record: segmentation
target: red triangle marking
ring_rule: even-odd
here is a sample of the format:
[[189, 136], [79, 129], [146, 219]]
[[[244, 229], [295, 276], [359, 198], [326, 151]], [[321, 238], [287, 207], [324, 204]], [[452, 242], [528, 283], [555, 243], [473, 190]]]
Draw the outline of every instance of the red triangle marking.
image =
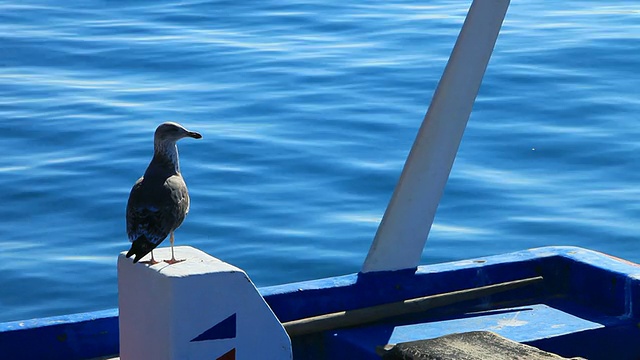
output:
[[229, 351], [216, 359], [217, 360], [234, 360], [236, 359], [235, 352], [236, 354], [236, 349], [234, 348]]

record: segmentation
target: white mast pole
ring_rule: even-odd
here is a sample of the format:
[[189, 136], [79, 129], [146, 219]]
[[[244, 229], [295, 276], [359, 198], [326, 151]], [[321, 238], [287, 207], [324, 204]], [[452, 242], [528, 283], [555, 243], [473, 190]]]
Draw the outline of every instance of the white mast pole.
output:
[[386, 271], [413, 268], [419, 264], [422, 252], [464, 131], [510, 0], [474, 0], [470, 8], [460, 33], [417, 136], [363, 266], [362, 272]]

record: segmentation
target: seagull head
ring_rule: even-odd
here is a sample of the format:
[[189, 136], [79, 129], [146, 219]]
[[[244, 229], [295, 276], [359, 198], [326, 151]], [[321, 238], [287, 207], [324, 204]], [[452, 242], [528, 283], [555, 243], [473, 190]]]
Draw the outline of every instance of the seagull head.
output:
[[173, 122], [166, 122], [160, 125], [159, 125], [155, 132], [154, 139], [156, 143], [174, 143], [182, 138], [189, 137], [197, 139], [203, 138], [201, 134], [197, 132], [188, 130], [180, 124]]

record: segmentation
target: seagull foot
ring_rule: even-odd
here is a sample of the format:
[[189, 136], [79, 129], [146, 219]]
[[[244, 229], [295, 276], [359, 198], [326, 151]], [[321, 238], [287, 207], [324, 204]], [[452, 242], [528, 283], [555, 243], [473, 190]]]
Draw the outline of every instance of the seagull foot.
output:
[[187, 259], [182, 259], [178, 260], [174, 258], [167, 260], [165, 260], [163, 261], [171, 265], [174, 264], [185, 261]]
[[149, 265], [151, 265], [149, 266], [154, 265], [159, 263], [160, 262], [153, 259], [152, 260], [140, 261], [140, 263]]

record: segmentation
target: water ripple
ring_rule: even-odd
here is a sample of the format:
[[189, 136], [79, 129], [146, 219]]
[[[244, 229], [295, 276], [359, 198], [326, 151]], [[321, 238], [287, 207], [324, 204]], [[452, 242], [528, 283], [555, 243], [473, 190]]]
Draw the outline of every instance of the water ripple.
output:
[[[182, 170], [192, 193], [192, 212], [176, 235], [178, 245], [189, 244], [245, 269], [259, 286], [358, 272], [469, 6], [454, 0], [422, 4], [407, 1], [350, 3], [340, 2], [247, 3], [228, 1], [160, 1], [114, 2], [88, 1], [67, 3], [39, 0], [0, 2], [0, 127], [3, 155], [0, 159], [0, 230], [2, 283], [0, 287], [0, 321], [102, 309], [117, 306], [115, 256], [128, 247], [124, 226], [124, 210], [130, 187], [145, 169], [151, 155], [153, 130], [161, 121], [174, 120], [203, 133], [204, 140], [180, 142]], [[547, 245], [579, 245], [639, 262], [635, 223], [640, 214], [638, 140], [640, 41], [637, 3], [623, 0], [599, 4], [580, 0], [551, 4], [529, 1], [512, 3], [486, 75], [422, 259], [423, 263], [455, 260]]]

